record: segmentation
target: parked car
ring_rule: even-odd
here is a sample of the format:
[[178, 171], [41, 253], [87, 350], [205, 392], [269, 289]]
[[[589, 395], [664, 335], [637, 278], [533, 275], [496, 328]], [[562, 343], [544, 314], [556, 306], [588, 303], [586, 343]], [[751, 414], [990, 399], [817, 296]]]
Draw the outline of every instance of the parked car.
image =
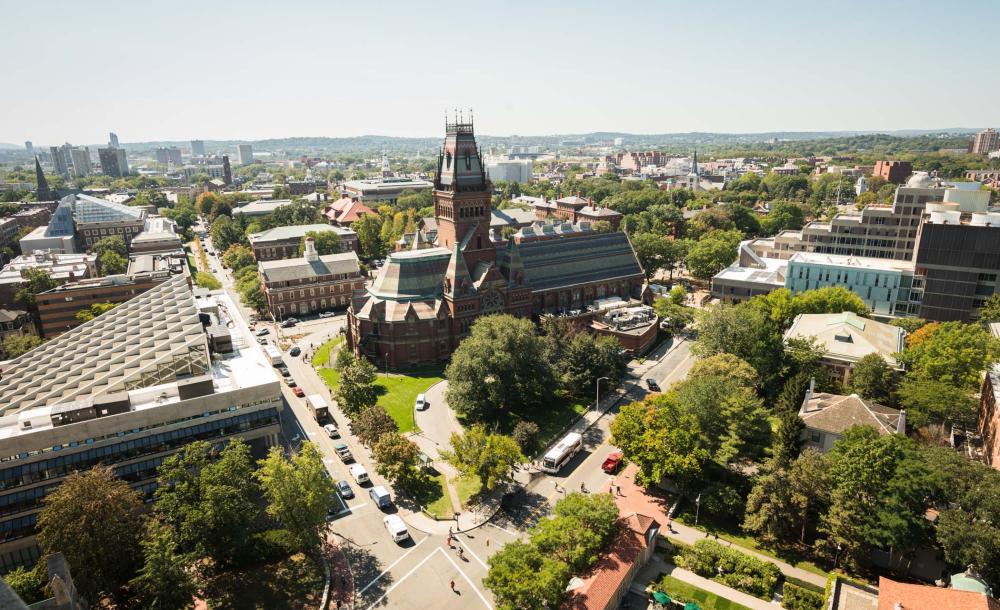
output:
[[291, 388], [295, 388], [297, 386], [297, 382], [293, 379], [289, 377], [284, 379], [286, 385]]
[[287, 320], [283, 321], [280, 326], [283, 328], [290, 328], [295, 326], [297, 322], [291, 319]]
[[288, 377], [290, 376], [290, 372], [289, 371], [286, 367], [282, 366], [278, 368], [279, 373], [284, 377]]
[[289, 352], [289, 355], [293, 357], [298, 357], [301, 353], [301, 349], [297, 346], [293, 346]]
[[335, 451], [344, 463], [347, 463], [353, 461], [353, 456], [350, 451], [348, 447], [345, 443], [339, 443], [334, 446]]
[[410, 536], [403, 520], [397, 514], [392, 514], [384, 517], [384, 524], [394, 542], [400, 542], [406, 540]]
[[606, 458], [602, 465], [602, 469], [605, 473], [614, 474], [621, 466], [623, 459], [623, 454], [620, 452], [613, 452]]
[[415, 405], [415, 409], [418, 411], [426, 410], [430, 404], [426, 400], [425, 394], [421, 393], [416, 398]]
[[392, 507], [392, 502], [391, 497], [387, 489], [382, 486], [375, 486], [369, 490], [369, 495], [374, 504], [380, 509], [385, 510]]
[[268, 339], [264, 337], [258, 337], [257, 342], [261, 345], [267, 345], [268, 343]]
[[361, 464], [355, 463], [350, 466], [349, 471], [352, 477], [360, 485], [362, 485], [369, 482], [369, 476], [366, 469]]
[[338, 428], [334, 425], [329, 423], [323, 426], [324, 431], [329, 438], [339, 438], [340, 434]]
[[650, 378], [646, 378], [645, 381], [647, 387], [650, 391], [657, 392], [661, 391], [661, 390], [657, 383], [654, 379]]
[[354, 493], [348, 481], [344, 480], [340, 480], [336, 482], [337, 490], [342, 497], [348, 499], [354, 497]]
[[255, 330], [255, 335], [259, 337], [261, 337], [269, 334], [269, 329], [265, 327], [266, 328], [261, 328], [256, 331]]
[[322, 312], [318, 314], [318, 317], [323, 319], [335, 317], [336, 314], [333, 312]]
[[294, 395], [301, 398], [305, 396], [305, 394], [302, 388], [300, 387], [294, 387], [293, 390]]

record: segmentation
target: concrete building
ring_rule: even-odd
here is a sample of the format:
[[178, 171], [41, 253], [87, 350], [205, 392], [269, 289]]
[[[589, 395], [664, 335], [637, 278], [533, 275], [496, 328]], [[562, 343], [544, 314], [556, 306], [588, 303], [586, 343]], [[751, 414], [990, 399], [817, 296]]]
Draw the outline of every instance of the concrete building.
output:
[[191, 154], [194, 157], [202, 157], [206, 156], [204, 140], [190, 140]]
[[90, 157], [90, 153], [88, 148], [74, 147], [70, 149], [70, 155], [74, 177], [84, 177], [92, 174], [92, 165]]
[[182, 163], [181, 150], [175, 146], [170, 147], [160, 147], [155, 150], [155, 156], [157, 163], [165, 165], [171, 164], [179, 167]]
[[305, 255], [300, 258], [264, 261], [258, 263], [261, 284], [269, 309], [274, 319], [280, 319], [347, 307], [350, 303], [353, 292], [363, 290], [365, 286], [365, 279], [361, 272], [357, 255], [352, 251], [336, 254], [318, 256], [312, 238], [306, 238]]
[[8, 309], [0, 308], [0, 360], [6, 360], [8, 356], [5, 352], [3, 345], [4, 340], [10, 337], [31, 336], [37, 336], [38, 332], [36, 326], [33, 322], [32, 315], [27, 311], [19, 309]]
[[837, 440], [849, 429], [855, 426], [868, 426], [877, 430], [880, 435], [887, 435], [895, 433], [905, 434], [906, 424], [905, 412], [878, 404], [861, 398], [856, 394], [845, 396], [823, 393], [814, 393], [810, 388], [806, 394], [798, 415], [805, 425], [802, 435], [803, 448], [812, 448], [824, 453], [830, 451]]
[[487, 174], [491, 181], [498, 181], [515, 182], [523, 184], [530, 183], [533, 177], [532, 170], [533, 162], [530, 160], [511, 159], [506, 157], [496, 157], [487, 159], [486, 168]]
[[239, 216], [250, 218], [266, 216], [272, 213], [280, 207], [292, 204], [292, 200], [288, 199], [270, 199], [253, 201], [242, 205], [232, 210], [232, 216], [235, 218]]
[[822, 364], [827, 367], [836, 378], [845, 383], [849, 380], [854, 364], [865, 356], [874, 353], [880, 355], [890, 367], [902, 372], [903, 368], [896, 360], [895, 355], [904, 349], [905, 331], [898, 327], [861, 317], [851, 312], [825, 314], [798, 314], [784, 335], [785, 343], [794, 338], [813, 339], [823, 352]]
[[279, 227], [258, 233], [248, 234], [248, 240], [257, 262], [299, 257], [299, 249], [307, 233], [323, 233], [332, 232], [338, 235], [342, 252], [358, 251], [358, 241], [357, 234], [350, 229], [324, 224], [311, 224]]
[[145, 216], [142, 232], [135, 236], [129, 245], [129, 252], [134, 253], [162, 253], [184, 251], [181, 237], [177, 232], [177, 226], [175, 221], [162, 216]]
[[129, 175], [130, 172], [125, 151], [124, 149], [111, 147], [98, 149], [99, 159], [103, 174], [111, 177], [118, 178]]
[[109, 146], [112, 148], [120, 148], [119, 138], [116, 133], [110, 131], [109, 136]]
[[116, 473], [148, 499], [155, 490], [157, 468], [166, 458], [194, 440], [206, 440], [219, 447], [235, 437], [248, 440], [256, 455], [277, 442], [282, 398], [277, 375], [239, 316], [234, 314], [237, 306], [223, 293], [196, 300], [185, 277], [176, 277], [4, 365], [0, 388], [0, 569], [5, 570], [36, 561], [40, 552], [34, 538], [36, 520], [44, 499], [66, 475], [102, 463], [111, 465]]
[[254, 156], [252, 144], [239, 144], [237, 147], [237, 163], [240, 165], [251, 165], [254, 161]]
[[50, 154], [55, 172], [66, 178], [69, 177], [70, 162], [69, 164], [59, 147], [53, 146], [49, 148]]
[[877, 161], [873, 169], [872, 175], [880, 177], [891, 183], [899, 185], [904, 184], [908, 178], [913, 172], [912, 163], [908, 161], [897, 161], [882, 160]]
[[366, 203], [385, 203], [394, 204], [404, 191], [419, 191], [433, 188], [433, 184], [424, 180], [416, 180], [407, 178], [391, 177], [384, 178], [359, 180], [350, 180], [343, 183], [342, 194], [354, 200]]
[[128, 248], [134, 237], [145, 231], [146, 221], [146, 211], [140, 208], [116, 204], [106, 200], [81, 194], [62, 200], [61, 207], [69, 200], [77, 245], [83, 250], [89, 250], [101, 239], [108, 236], [117, 235], [122, 236]]
[[907, 261], [812, 253], [796, 253], [788, 260], [784, 286], [795, 294], [824, 287], [839, 286], [847, 288], [859, 296], [876, 316], [887, 317], [917, 315], [920, 307], [920, 290], [913, 288], [914, 264]]
[[16, 257], [0, 270], [0, 307], [16, 308], [15, 295], [26, 283], [25, 277], [29, 269], [43, 269], [58, 284], [65, 283], [96, 276], [96, 256], [89, 254], [65, 254], [46, 251], [35, 251], [31, 254]]
[[994, 128], [988, 128], [976, 134], [976, 135], [970, 143], [969, 148], [969, 153], [976, 154], [986, 155], [994, 151], [1000, 150], [1000, 134]]

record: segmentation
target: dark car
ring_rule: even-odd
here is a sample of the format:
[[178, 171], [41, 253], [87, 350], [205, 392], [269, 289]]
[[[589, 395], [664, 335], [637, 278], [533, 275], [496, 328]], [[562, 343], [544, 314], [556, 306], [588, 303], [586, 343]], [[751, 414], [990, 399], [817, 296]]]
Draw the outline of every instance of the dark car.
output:
[[348, 481], [344, 480], [340, 480], [336, 482], [336, 486], [338, 491], [343, 498], [354, 498], [354, 493]]
[[297, 346], [293, 346], [289, 352], [289, 355], [293, 357], [298, 357], [301, 353], [301, 349]]
[[661, 391], [660, 388], [655, 380], [651, 378], [646, 378], [645, 381], [647, 387], [650, 391], [657, 392]]
[[295, 326], [296, 325], [296, 321], [292, 319], [288, 319], [288, 320], [283, 321], [280, 326], [283, 328], [290, 328]]
[[291, 375], [290, 374], [289, 370], [285, 367], [280, 367], [278, 369], [280, 373], [283, 377], [288, 377]]

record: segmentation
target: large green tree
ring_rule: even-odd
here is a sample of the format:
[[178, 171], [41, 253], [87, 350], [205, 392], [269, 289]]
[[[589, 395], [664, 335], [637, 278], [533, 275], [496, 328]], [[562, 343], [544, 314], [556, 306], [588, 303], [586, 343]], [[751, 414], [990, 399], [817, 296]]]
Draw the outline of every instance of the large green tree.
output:
[[464, 474], [477, 476], [486, 490], [493, 490], [511, 481], [515, 467], [527, 460], [515, 440], [508, 436], [487, 432], [484, 424], [476, 424], [466, 429], [462, 434], [452, 433], [450, 440], [451, 450], [442, 453], [442, 457]]
[[280, 447], [272, 447], [254, 475], [258, 482], [268, 503], [267, 510], [268, 514], [279, 521], [293, 536], [301, 549], [313, 553], [318, 552], [325, 540], [326, 518], [337, 501], [333, 483], [325, 468], [321, 451], [313, 442], [304, 442], [289, 460]]
[[757, 372], [761, 381], [760, 385], [766, 392], [775, 391], [782, 371], [784, 348], [781, 327], [767, 313], [749, 303], [744, 303], [737, 305], [716, 305], [708, 307], [700, 313], [698, 338], [692, 349], [699, 356], [709, 356], [721, 353], [733, 354], [750, 364]]
[[73, 568], [73, 576], [77, 589], [84, 598], [96, 605], [104, 595], [116, 596], [121, 588], [133, 577], [141, 562], [140, 540], [142, 536], [141, 512], [143, 503], [139, 494], [124, 481], [116, 476], [110, 467], [97, 466], [89, 470], [71, 474], [46, 496], [44, 507], [38, 516], [37, 527], [38, 542], [45, 554], [61, 552]]
[[365, 446], [372, 447], [384, 435], [398, 432], [398, 426], [395, 421], [383, 407], [377, 404], [364, 409], [352, 418], [351, 425], [352, 431]]
[[670, 238], [654, 233], [640, 233], [630, 237], [636, 255], [645, 273], [647, 281], [651, 280], [661, 269], [673, 269], [680, 257], [674, 240]]
[[323, 231], [319, 232], [313, 231], [308, 231], [299, 245], [298, 254], [300, 256], [304, 255], [305, 242], [306, 238], [312, 237], [314, 241], [314, 245], [319, 255], [336, 254], [342, 252], [342, 248], [339, 234], [335, 231]]
[[148, 521], [146, 531], [141, 543], [144, 558], [142, 567], [130, 583], [136, 599], [142, 607], [151, 610], [183, 610], [191, 607], [197, 588], [190, 571], [190, 559], [178, 550], [178, 546], [173, 528], [159, 519], [153, 518]]
[[382, 435], [374, 444], [373, 453], [376, 463], [376, 471], [394, 486], [405, 489], [411, 488], [413, 483], [418, 479], [418, 472], [416, 464], [420, 451], [416, 444], [396, 432], [390, 432]]
[[42, 339], [34, 335], [11, 335], [4, 338], [2, 343], [4, 359], [14, 359], [26, 353], [39, 346], [43, 343]]
[[908, 376], [899, 387], [898, 394], [900, 406], [906, 409], [908, 423], [917, 428], [934, 423], [956, 424], [967, 426], [974, 426], [978, 413], [978, 404], [970, 389], [957, 387], [949, 383], [932, 379], [927, 379], [916, 376]]
[[248, 267], [256, 267], [256, 262], [253, 253], [249, 247], [238, 244], [233, 244], [228, 247], [222, 257], [222, 261], [225, 266], [236, 272]]
[[738, 230], [714, 230], [704, 235], [696, 242], [690, 246], [685, 259], [686, 266], [694, 277], [704, 280], [709, 280], [717, 273], [736, 260], [738, 245], [743, 236]]
[[114, 235], [101, 238], [92, 247], [93, 254], [99, 259], [109, 252], [113, 252], [120, 257], [127, 257], [127, 248], [123, 237], [119, 235]]
[[380, 259], [385, 253], [386, 247], [381, 238], [380, 233], [382, 226], [382, 222], [380, 217], [372, 214], [365, 214], [350, 226], [358, 234], [358, 245], [361, 257], [367, 260]]
[[58, 284], [50, 275], [46, 270], [39, 268], [29, 268], [23, 272], [22, 277], [24, 281], [20, 288], [15, 293], [15, 301], [21, 303], [30, 308], [34, 309], [36, 305], [35, 295], [55, 288]]
[[898, 381], [896, 372], [879, 353], [873, 352], [862, 357], [853, 367], [849, 385], [851, 391], [866, 399], [886, 405], [894, 405], [894, 393]]
[[377, 402], [377, 392], [374, 384], [377, 376], [377, 370], [365, 357], [354, 357], [341, 369], [339, 382], [336, 392], [336, 398], [341, 408], [349, 414], [363, 413]]
[[541, 610], [558, 607], [561, 602], [570, 573], [569, 566], [553, 557], [546, 556], [534, 545], [518, 541], [514, 541], [506, 545], [488, 559], [489, 571], [483, 581], [484, 586], [490, 589], [500, 610]]
[[937, 326], [929, 336], [915, 345], [910, 345], [902, 352], [901, 359], [908, 369], [908, 377], [927, 380], [931, 379], [947, 383], [973, 391], [978, 389], [982, 373], [988, 364], [996, 361], [1000, 355], [1000, 344], [981, 325], [958, 322], [944, 322]]

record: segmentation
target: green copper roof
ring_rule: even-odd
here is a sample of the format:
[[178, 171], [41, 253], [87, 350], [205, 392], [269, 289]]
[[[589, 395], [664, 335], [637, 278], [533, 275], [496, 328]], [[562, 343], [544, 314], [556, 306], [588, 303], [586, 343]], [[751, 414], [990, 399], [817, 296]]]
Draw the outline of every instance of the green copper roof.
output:
[[391, 253], [369, 290], [369, 294], [382, 299], [398, 301], [432, 299], [442, 293], [444, 275], [451, 257], [451, 252], [445, 248], [436, 247], [419, 250], [411, 250]]

